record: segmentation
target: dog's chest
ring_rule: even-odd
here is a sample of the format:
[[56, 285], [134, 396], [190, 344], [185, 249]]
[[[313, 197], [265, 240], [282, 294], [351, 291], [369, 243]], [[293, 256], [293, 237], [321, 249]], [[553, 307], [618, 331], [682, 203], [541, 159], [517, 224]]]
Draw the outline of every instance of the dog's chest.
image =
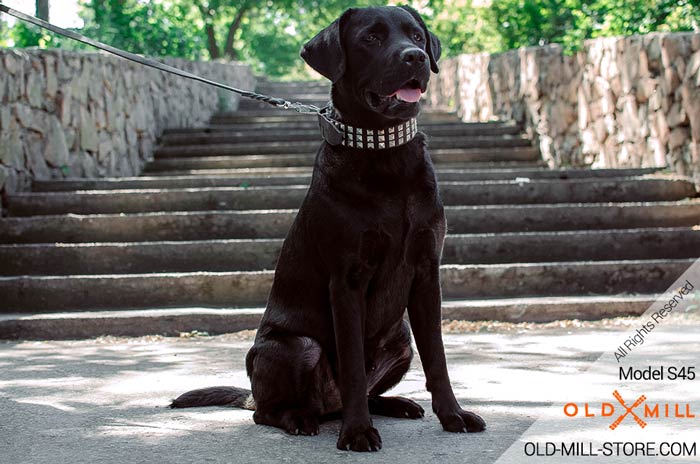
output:
[[367, 297], [367, 306], [371, 319], [378, 329], [402, 316], [408, 302], [412, 281], [419, 268], [430, 265], [438, 260], [442, 244], [442, 230], [444, 230], [444, 218], [441, 205], [436, 201], [436, 192], [432, 195], [426, 195], [424, 191], [421, 195], [411, 195], [402, 200], [402, 207], [386, 208], [379, 225], [383, 238], [383, 247], [380, 251], [381, 255], [377, 261], [378, 265], [368, 286]]

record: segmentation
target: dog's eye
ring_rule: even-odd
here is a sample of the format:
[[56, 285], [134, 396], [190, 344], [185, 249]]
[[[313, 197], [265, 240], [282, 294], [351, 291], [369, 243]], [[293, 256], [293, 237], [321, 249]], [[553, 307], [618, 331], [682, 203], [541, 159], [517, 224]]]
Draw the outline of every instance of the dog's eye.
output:
[[416, 32], [415, 34], [414, 32], [414, 40], [418, 41], [416, 42], [421, 42], [423, 41], [423, 37], [420, 33]]
[[370, 34], [368, 35], [367, 35], [365, 40], [368, 42], [372, 42], [379, 41], [379, 39], [377, 35], [375, 34]]

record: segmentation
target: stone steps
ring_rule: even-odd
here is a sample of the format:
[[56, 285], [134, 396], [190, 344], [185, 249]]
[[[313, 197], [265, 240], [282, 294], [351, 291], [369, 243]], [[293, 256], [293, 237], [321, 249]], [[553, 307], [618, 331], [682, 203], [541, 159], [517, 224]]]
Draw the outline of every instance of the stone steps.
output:
[[[210, 119], [210, 124], [215, 125], [240, 124], [254, 124], [254, 125], [295, 121], [316, 121], [318, 117], [314, 114], [302, 113], [291, 111], [278, 110], [268, 105], [259, 109], [249, 109], [233, 112], [225, 112], [216, 114]], [[419, 127], [423, 127], [427, 124], [460, 123], [459, 117], [456, 114], [447, 112], [424, 112], [418, 118]], [[492, 127], [513, 124], [510, 122], [496, 122], [490, 122], [470, 123], [469, 126], [474, 127]]]
[[[67, 179], [33, 182], [33, 190], [38, 192], [84, 190], [156, 189], [257, 186], [276, 185], [310, 184], [312, 168], [276, 168], [248, 169], [243, 168], [220, 174], [168, 176], [147, 176], [123, 178], [81, 179]], [[644, 169], [598, 169], [594, 170], [574, 169], [565, 169], [555, 170], [544, 168], [498, 169], [443, 169], [437, 169], [437, 176], [440, 181], [508, 180], [523, 179], [567, 179], [613, 177], [637, 177], [656, 173], [660, 170], [656, 168]]]
[[[0, 277], [0, 293], [4, 296], [3, 312], [8, 313], [57, 312], [62, 311], [121, 310], [176, 307], [244, 307], [264, 304], [272, 282], [273, 271], [238, 271], [234, 272], [213, 272], [118, 274], [51, 276], [22, 276]], [[654, 294], [662, 292], [696, 260], [692, 259], [679, 259], [627, 261], [519, 263], [468, 265], [442, 265], [441, 272], [443, 296], [447, 299], [474, 299], [565, 296], [578, 295]]]
[[[456, 161], [500, 161], [504, 159], [511, 159], [528, 161], [537, 159], [538, 151], [525, 139], [505, 139], [498, 143], [493, 142], [493, 139], [479, 139], [471, 138], [467, 141], [463, 141], [459, 138], [441, 138], [430, 143], [436, 147], [431, 152], [432, 159], [438, 163], [446, 158]], [[155, 151], [155, 159], [206, 157], [211, 157], [263, 155], [284, 155], [307, 154], [315, 156], [319, 146], [319, 141], [300, 141], [276, 142], [243, 143], [200, 145], [186, 145], [162, 146]]]
[[[146, 166], [145, 173], [150, 174], [161, 172], [173, 173], [188, 170], [236, 169], [247, 168], [278, 167], [312, 167], [314, 163], [316, 154], [267, 154], [249, 155], [181, 157], [157, 159]], [[460, 150], [450, 149], [443, 149], [431, 154], [431, 158], [438, 168], [462, 168], [491, 166], [504, 168], [510, 166], [531, 167], [542, 166], [541, 162], [537, 157], [537, 150], [531, 147], [504, 149], [469, 149]]]
[[[268, 172], [282, 170], [290, 172], [311, 172], [312, 165], [304, 166], [260, 166], [197, 168], [184, 168], [169, 160], [161, 160], [152, 162], [146, 165], [144, 175], [149, 177], [194, 176], [225, 176], [242, 172]], [[536, 169], [546, 167], [545, 163], [541, 160], [533, 161], [510, 161], [488, 162], [442, 163], [433, 167], [436, 171], [445, 170], [507, 170]], [[189, 160], [189, 164], [202, 165], [201, 161]], [[230, 164], [233, 157], [227, 157], [228, 161], [213, 164]], [[255, 157], [254, 162], [259, 163], [260, 157]], [[231, 164], [241, 164], [239, 161]], [[153, 164], [159, 164], [154, 169]], [[216, 158], [209, 158], [210, 161]], [[276, 157], [271, 159], [275, 161]]]
[[[190, 149], [195, 151], [208, 147], [220, 145], [222, 149], [228, 150], [238, 146], [242, 153], [268, 152], [268, 147], [273, 147], [280, 143], [293, 142], [293, 146], [300, 150], [310, 151], [317, 151], [321, 138], [318, 128], [302, 130], [293, 130], [282, 132], [273, 130], [241, 131], [189, 134], [185, 136], [165, 136], [161, 138], [161, 145], [156, 154], [161, 154], [166, 158], [170, 152], [178, 153]], [[464, 134], [456, 130], [439, 130], [439, 135], [432, 133], [427, 137], [432, 148], [475, 148], [531, 146], [531, 141], [526, 137], [520, 134], [476, 134], [468, 132]], [[271, 142], [276, 140], [284, 142]]]
[[[307, 191], [307, 185], [283, 186], [191, 188], [193, 189], [148, 189], [60, 192], [37, 192], [16, 194], [9, 197], [9, 215], [16, 216], [47, 215], [53, 214], [130, 213], [141, 212], [295, 208], [300, 205]], [[520, 181], [516, 180], [459, 182], [441, 182], [441, 196], [445, 205], [578, 203], [648, 201], [675, 201], [696, 195], [693, 183], [686, 179], [669, 177], [641, 177], [637, 178], [617, 178]]]
[[[161, 136], [160, 141], [163, 145], [204, 144], [229, 143], [241, 141], [255, 141], [275, 139], [284, 140], [313, 140], [318, 142], [321, 138], [316, 120], [303, 123], [279, 124], [251, 127], [247, 125], [239, 127], [234, 125], [220, 126], [213, 126], [201, 129], [184, 130], [176, 132], [167, 132]], [[432, 143], [437, 137], [487, 137], [496, 142], [501, 139], [497, 136], [522, 138], [519, 127], [515, 125], [510, 125], [490, 127], [472, 127], [458, 123], [445, 124], [421, 126], [421, 131], [427, 134], [428, 140]]]
[[[24, 243], [82, 243], [238, 239], [269, 238], [284, 238], [296, 214], [296, 209], [253, 210], [131, 213], [77, 215], [73, 214], [23, 217], [11, 217], [0, 219], [0, 244]], [[584, 203], [565, 203], [559, 204], [447, 206], [445, 210], [450, 234], [585, 230], [602, 231], [607, 229], [671, 227], [677, 228], [697, 226], [700, 221], [700, 200], [673, 202], [611, 203], [588, 204]]]
[[[36, 340], [53, 339], [77, 339], [94, 337], [96, 333], [116, 336], [137, 337], [146, 334], [161, 334], [167, 336], [174, 336], [195, 331], [214, 334], [256, 329], [265, 307], [243, 308], [195, 308], [76, 312], [14, 314], [0, 315], [0, 339], [32, 339]], [[478, 300], [445, 300], [442, 311], [444, 319], [475, 321], [486, 320], [548, 322], [564, 319], [592, 320], [623, 316], [639, 316], [657, 299], [658, 295], [617, 296], [550, 297], [546, 299], [538, 298], [514, 298]]]
[[[173, 335], [194, 330], [218, 333], [256, 327], [272, 282], [274, 265], [283, 239], [306, 192], [318, 143], [316, 117], [252, 105], [249, 110], [216, 114], [205, 128], [165, 130], [154, 160], [140, 178], [85, 180], [73, 179], [35, 182], [33, 192], [7, 196], [5, 218], [0, 219], [0, 338], [80, 338], [105, 334], [134, 336], [155, 333]], [[468, 320], [548, 321], [566, 318], [588, 319], [641, 314], [700, 254], [700, 200], [692, 182], [656, 169], [550, 170], [544, 166], [537, 151], [513, 122], [461, 123], [452, 112], [429, 112], [420, 116], [420, 129], [427, 134], [446, 209], [448, 231], [441, 270], [444, 300], [442, 317]], [[326, 83], [261, 83], [257, 90], [275, 96], [314, 100], [329, 92]]]
[[[18, 275], [124, 274], [128, 273], [253, 271], [274, 269], [282, 244], [282, 239], [254, 239], [101, 243], [53, 243], [0, 245], [0, 275], [9, 276]], [[456, 234], [446, 236], [442, 259], [443, 264], [490, 264], [556, 261], [560, 262], [583, 261], [673, 259], [693, 258], [700, 249], [700, 231], [689, 228], [655, 228], [593, 231], [524, 232], [487, 234]]]
[[[216, 136], [227, 135], [223, 133], [259, 134], [264, 133], [277, 135], [299, 131], [309, 132], [318, 130], [318, 121], [315, 117], [311, 118], [287, 118], [283, 115], [278, 116], [258, 116], [247, 119], [242, 119], [238, 122], [223, 124], [209, 124], [205, 126], [196, 128], [176, 128], [164, 130], [161, 139], [186, 140], [189, 135], [199, 136], [209, 134]], [[521, 133], [522, 129], [518, 124], [507, 122], [463, 123], [457, 119], [432, 121], [420, 120], [419, 129], [430, 137], [434, 136], [455, 135], [513, 135]]]

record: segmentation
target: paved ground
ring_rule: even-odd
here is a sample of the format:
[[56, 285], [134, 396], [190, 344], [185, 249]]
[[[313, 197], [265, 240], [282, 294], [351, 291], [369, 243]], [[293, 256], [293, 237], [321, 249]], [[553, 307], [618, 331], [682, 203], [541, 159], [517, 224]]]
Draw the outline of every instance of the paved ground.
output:
[[[631, 320], [619, 319], [595, 323], [516, 324], [456, 323], [446, 328], [445, 340], [452, 379], [459, 401], [484, 417], [489, 425], [486, 433], [462, 435], [443, 433], [432, 412], [421, 420], [373, 419], [383, 438], [384, 448], [380, 453], [360, 454], [335, 450], [339, 421], [325, 423], [318, 437], [290, 437], [276, 429], [253, 425], [250, 412], [221, 408], [167, 410], [168, 401], [188, 389], [219, 384], [248, 385], [242, 362], [252, 340], [251, 332], [213, 337], [180, 337], [108, 338], [82, 341], [0, 343], [0, 463], [71, 463], [194, 462], [198, 463], [359, 462], [443, 463], [494, 462], [547, 407], [551, 399], [542, 386], [586, 369], [602, 349], [617, 346], [621, 334], [633, 327]], [[396, 391], [420, 401], [426, 410], [430, 409], [420, 366], [416, 363]]]

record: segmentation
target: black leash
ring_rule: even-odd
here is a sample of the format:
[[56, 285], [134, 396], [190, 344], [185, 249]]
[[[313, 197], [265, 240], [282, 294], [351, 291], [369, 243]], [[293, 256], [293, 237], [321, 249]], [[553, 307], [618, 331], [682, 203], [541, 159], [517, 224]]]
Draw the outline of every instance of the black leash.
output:
[[314, 114], [318, 115], [321, 132], [324, 139], [332, 145], [339, 145], [343, 139], [343, 135], [335, 126], [330, 118], [331, 111], [330, 106], [319, 108], [315, 106], [285, 100], [235, 88], [188, 72], [102, 43], [86, 37], [80, 34], [59, 27], [35, 17], [31, 16], [10, 8], [0, 2], [0, 11], [19, 19], [55, 33], [97, 48], [133, 62], [182, 77], [210, 85], [239, 94], [243, 97], [267, 103], [278, 108], [295, 111], [299, 113]]

